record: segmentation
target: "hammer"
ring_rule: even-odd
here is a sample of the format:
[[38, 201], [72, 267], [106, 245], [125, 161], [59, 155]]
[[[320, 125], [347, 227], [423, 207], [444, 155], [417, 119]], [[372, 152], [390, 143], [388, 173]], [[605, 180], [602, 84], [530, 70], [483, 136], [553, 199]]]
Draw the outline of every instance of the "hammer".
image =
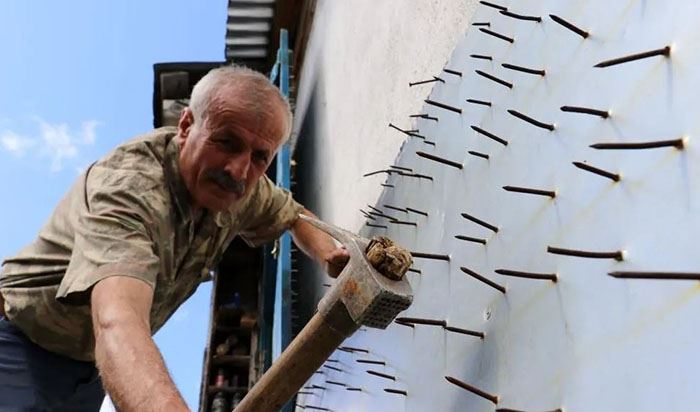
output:
[[409, 266], [395, 268], [396, 273], [386, 274], [398, 280], [393, 280], [379, 273], [366, 258], [366, 253], [370, 240], [308, 216], [299, 214], [300, 218], [322, 230], [345, 246], [349, 255], [349, 260], [337, 279], [336, 283], [326, 294], [319, 303], [317, 312], [268, 370], [246, 395], [236, 408], [234, 412], [277, 412], [308, 380], [338, 347], [362, 325], [374, 328], [385, 329], [398, 314], [409, 307], [413, 298], [410, 284], [403, 276]]

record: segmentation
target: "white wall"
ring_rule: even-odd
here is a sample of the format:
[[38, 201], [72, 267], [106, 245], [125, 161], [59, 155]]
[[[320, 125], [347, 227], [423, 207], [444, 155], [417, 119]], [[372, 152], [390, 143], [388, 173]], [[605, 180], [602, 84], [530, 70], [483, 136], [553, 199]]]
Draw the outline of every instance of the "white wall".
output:
[[[385, 168], [394, 160], [406, 136], [388, 127], [389, 121], [405, 129], [410, 129], [411, 121], [407, 116], [419, 112], [432, 87], [430, 83], [409, 88], [408, 83], [440, 75], [443, 67], [459, 39], [463, 37], [477, 0], [319, 0], [313, 28], [299, 81], [295, 132], [300, 142], [304, 142], [305, 134], [312, 129], [316, 140], [306, 143], [306, 149], [311, 148], [316, 161], [302, 165], [316, 180], [300, 182], [312, 186], [309, 195], [313, 197], [313, 207], [326, 221], [357, 231], [365, 221], [358, 209], [375, 202], [381, 191], [385, 174], [362, 178], [363, 173]], [[313, 119], [305, 121], [313, 91], [317, 93]]]

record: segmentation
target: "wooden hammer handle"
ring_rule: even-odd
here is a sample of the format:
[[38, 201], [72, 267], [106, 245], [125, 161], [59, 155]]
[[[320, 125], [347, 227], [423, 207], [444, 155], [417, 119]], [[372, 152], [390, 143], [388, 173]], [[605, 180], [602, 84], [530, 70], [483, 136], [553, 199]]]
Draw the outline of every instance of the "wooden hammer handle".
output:
[[239, 412], [278, 412], [323, 364], [334, 351], [341, 345], [343, 341], [359, 328], [352, 320], [342, 304], [338, 303], [333, 309], [326, 314], [316, 313], [302, 330], [248, 393], [234, 411]]

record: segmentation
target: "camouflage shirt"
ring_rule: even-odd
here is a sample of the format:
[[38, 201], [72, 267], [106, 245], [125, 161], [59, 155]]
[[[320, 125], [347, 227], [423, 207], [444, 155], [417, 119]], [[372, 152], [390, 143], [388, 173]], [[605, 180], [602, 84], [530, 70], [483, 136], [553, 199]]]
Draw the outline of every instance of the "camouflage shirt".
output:
[[289, 193], [277, 187], [265, 176], [231, 209], [223, 213], [196, 212], [191, 208], [190, 196], [180, 176], [177, 162], [179, 150], [175, 128], [161, 128], [122, 145], [90, 167], [77, 181], [58, 205], [36, 240], [13, 257], [4, 260], [0, 280], [0, 291], [4, 298], [6, 316], [33, 341], [45, 349], [79, 360], [93, 361], [95, 345], [89, 303], [91, 289], [99, 280], [116, 275], [138, 278], [153, 286], [154, 294], [149, 320], [154, 334], [207, 276], [234, 237], [239, 234], [247, 243], [255, 246], [274, 239], [291, 225], [302, 208]]

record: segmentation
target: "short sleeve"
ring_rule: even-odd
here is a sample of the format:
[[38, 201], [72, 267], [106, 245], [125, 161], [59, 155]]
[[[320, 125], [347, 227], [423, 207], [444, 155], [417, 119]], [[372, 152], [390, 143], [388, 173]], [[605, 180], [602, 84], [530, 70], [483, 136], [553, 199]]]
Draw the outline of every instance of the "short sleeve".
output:
[[251, 212], [246, 214], [246, 219], [242, 224], [240, 235], [249, 245], [255, 247], [271, 241], [277, 238], [294, 224], [299, 214], [304, 210], [303, 206], [295, 201], [290, 192], [275, 185], [267, 176], [263, 176], [259, 180], [248, 205]]
[[157, 219], [159, 207], [163, 207], [163, 202], [158, 195], [159, 189], [154, 181], [140, 173], [132, 171], [121, 171], [94, 165], [89, 171], [85, 186], [85, 204], [81, 209], [75, 225], [75, 239], [70, 263], [59, 287], [56, 298], [62, 303], [81, 305], [88, 303], [92, 287], [101, 280], [113, 276], [126, 276], [139, 279], [154, 287], [159, 270], [158, 249], [156, 243], [158, 227]]

